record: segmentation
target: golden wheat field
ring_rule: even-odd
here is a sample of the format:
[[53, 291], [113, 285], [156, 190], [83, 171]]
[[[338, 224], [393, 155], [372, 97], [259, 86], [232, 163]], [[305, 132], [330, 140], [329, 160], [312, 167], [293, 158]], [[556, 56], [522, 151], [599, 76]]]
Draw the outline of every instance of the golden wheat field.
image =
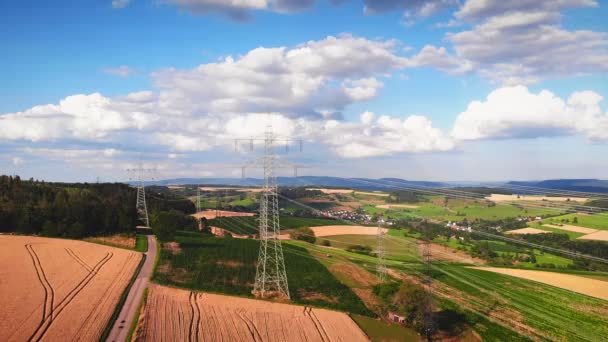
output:
[[0, 298], [0, 341], [95, 341], [100, 338], [110, 319], [121, 296], [130, 280], [142, 257], [141, 253], [81, 241], [24, 236], [14, 236], [0, 235]]
[[322, 309], [236, 297], [196, 292], [154, 285], [150, 290], [146, 304], [139, 322], [136, 341], [300, 341], [368, 341], [367, 337], [351, 318], [345, 313]]

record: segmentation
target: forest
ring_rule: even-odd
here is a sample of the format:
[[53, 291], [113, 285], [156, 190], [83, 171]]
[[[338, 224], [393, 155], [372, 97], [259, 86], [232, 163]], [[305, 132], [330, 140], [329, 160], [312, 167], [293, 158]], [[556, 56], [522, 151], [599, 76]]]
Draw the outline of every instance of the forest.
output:
[[[135, 207], [136, 197], [136, 189], [127, 184], [115, 183], [90, 184], [86, 183], [51, 183], [32, 179], [23, 181], [19, 176], [0, 176], [0, 232], [16, 232], [22, 234], [39, 234], [44, 236], [78, 238], [90, 236], [132, 232], [139, 223]], [[194, 212], [194, 205], [186, 199], [176, 199], [164, 194], [149, 192], [146, 197], [150, 216], [160, 211], [178, 210], [185, 213]]]

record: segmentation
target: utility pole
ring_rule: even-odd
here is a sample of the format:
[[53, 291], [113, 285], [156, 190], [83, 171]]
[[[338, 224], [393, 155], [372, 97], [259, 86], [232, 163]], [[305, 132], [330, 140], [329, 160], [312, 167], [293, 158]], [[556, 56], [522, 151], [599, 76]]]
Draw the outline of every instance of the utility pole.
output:
[[145, 194], [144, 173], [157, 171], [154, 169], [144, 169], [142, 160], [140, 159], [138, 167], [133, 169], [126, 170], [131, 173], [135, 173], [135, 179], [137, 183], [137, 190], [136, 207], [139, 219], [141, 221], [145, 224], [146, 227], [149, 227], [149, 219], [147, 209]]
[[379, 219], [377, 230], [377, 265], [376, 269], [378, 276], [379, 280], [382, 282], [386, 281], [387, 277], [387, 271], [385, 257], [385, 235], [386, 233], [384, 229], [383, 229]]
[[[263, 139], [264, 143], [264, 157], [248, 164], [249, 168], [259, 163], [263, 169], [264, 181], [260, 201], [259, 226], [259, 236], [260, 246], [253, 293], [256, 297], [265, 298], [276, 296], [290, 298], [285, 264], [281, 242], [279, 238], [280, 230], [277, 181], [275, 171], [278, 166], [277, 158], [274, 151], [276, 143], [281, 142], [288, 144], [291, 140], [278, 138], [273, 134], [271, 126], [268, 126]], [[251, 148], [254, 140], [262, 139], [249, 139]]]

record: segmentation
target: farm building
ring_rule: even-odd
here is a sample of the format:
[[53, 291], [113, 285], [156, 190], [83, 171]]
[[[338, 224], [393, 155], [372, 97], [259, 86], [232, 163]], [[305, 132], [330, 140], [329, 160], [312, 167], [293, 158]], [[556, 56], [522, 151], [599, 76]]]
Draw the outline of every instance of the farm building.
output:
[[396, 313], [388, 311], [388, 317], [390, 321], [401, 324], [405, 324], [406, 322], [405, 316], [400, 315]]

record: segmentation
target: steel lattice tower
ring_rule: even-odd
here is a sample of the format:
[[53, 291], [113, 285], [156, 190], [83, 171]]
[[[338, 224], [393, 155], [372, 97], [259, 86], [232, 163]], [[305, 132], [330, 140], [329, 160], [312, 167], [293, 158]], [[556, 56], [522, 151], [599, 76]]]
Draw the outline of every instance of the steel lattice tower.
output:
[[200, 194], [200, 185], [201, 184], [197, 185], [197, 200], [196, 211], [197, 213], [201, 211], [201, 207]]
[[137, 186], [137, 190], [136, 207], [138, 215], [139, 220], [143, 222], [147, 228], [149, 225], [149, 219], [147, 209], [145, 194], [144, 176], [144, 172], [151, 172], [156, 170], [150, 169], [144, 169], [141, 159], [140, 159], [138, 168], [133, 169], [129, 169], [126, 171], [135, 173], [135, 179]]
[[376, 270], [380, 281], [383, 282], [387, 279], [387, 271], [385, 259], [385, 234], [386, 234], [384, 230], [381, 226], [380, 222], [378, 222], [377, 233], [377, 265]]
[[432, 337], [434, 329], [433, 316], [432, 293], [432, 256], [431, 245], [429, 237], [427, 237], [423, 240], [422, 247], [422, 253], [424, 268], [423, 282], [425, 289], [426, 294], [425, 298], [424, 307], [424, 324], [425, 334], [428, 341], [432, 341]]
[[265, 134], [264, 145], [263, 170], [264, 176], [264, 186], [261, 195], [259, 225], [259, 233], [260, 247], [254, 289], [253, 293], [257, 296], [263, 298], [278, 295], [290, 298], [281, 241], [279, 239], [280, 232], [279, 215], [277, 188], [277, 180], [274, 172], [275, 164], [274, 144], [275, 140], [272, 130], [268, 129]]

